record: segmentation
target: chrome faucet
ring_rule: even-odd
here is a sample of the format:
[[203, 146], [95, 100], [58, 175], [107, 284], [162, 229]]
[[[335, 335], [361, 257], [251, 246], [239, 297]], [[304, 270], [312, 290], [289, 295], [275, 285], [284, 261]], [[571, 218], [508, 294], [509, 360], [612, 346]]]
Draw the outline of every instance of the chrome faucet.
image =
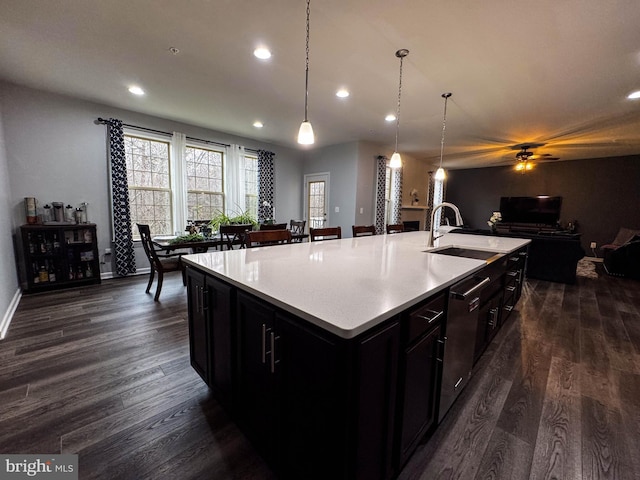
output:
[[463, 221], [458, 207], [451, 203], [447, 202], [442, 202], [433, 209], [431, 216], [431, 223], [427, 243], [427, 247], [434, 247], [434, 240], [442, 235], [435, 237], [435, 230], [434, 225], [436, 212], [443, 207], [447, 206], [453, 209], [455, 213], [455, 218], [456, 226], [463, 226]]

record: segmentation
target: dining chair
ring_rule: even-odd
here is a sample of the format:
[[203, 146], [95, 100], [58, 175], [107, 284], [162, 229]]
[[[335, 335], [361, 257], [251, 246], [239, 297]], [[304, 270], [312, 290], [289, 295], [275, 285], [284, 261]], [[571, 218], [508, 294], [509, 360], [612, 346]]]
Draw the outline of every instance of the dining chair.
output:
[[240, 245], [240, 249], [244, 247], [244, 236], [247, 231], [251, 231], [254, 226], [250, 224], [236, 224], [232, 225], [220, 225], [220, 230], [219, 228], [221, 238], [220, 241], [221, 250], [223, 250], [226, 244], [228, 250], [232, 250], [234, 245]]
[[341, 239], [341, 227], [340, 226], [336, 227], [314, 228], [310, 228], [310, 241], [319, 241], [335, 239]]
[[264, 224], [260, 224], [259, 229], [260, 230], [262, 231], [267, 230], [282, 230], [287, 228], [287, 224], [286, 222], [284, 223]]
[[369, 236], [376, 235], [376, 230], [375, 225], [370, 225], [366, 226], [362, 225], [352, 225], [352, 237]]
[[245, 232], [244, 241], [246, 248], [251, 248], [260, 246], [275, 245], [287, 243], [291, 243], [291, 232], [285, 228], [278, 230], [265, 230]]
[[402, 224], [387, 224], [386, 226], [386, 230], [387, 234], [391, 234], [404, 232], [404, 225]]
[[305, 232], [306, 220], [297, 221], [292, 219], [289, 226], [292, 236], [292, 242], [301, 242], [306, 237]]
[[150, 278], [146, 290], [146, 294], [150, 291], [156, 271], [158, 273], [158, 277], [154, 301], [158, 301], [162, 287], [163, 282], [164, 272], [181, 271], [184, 286], [186, 282], [184, 267], [181, 260], [182, 253], [175, 253], [171, 254], [163, 253], [165, 250], [162, 246], [152, 241], [149, 224], [137, 224], [144, 250], [147, 257], [150, 263]]

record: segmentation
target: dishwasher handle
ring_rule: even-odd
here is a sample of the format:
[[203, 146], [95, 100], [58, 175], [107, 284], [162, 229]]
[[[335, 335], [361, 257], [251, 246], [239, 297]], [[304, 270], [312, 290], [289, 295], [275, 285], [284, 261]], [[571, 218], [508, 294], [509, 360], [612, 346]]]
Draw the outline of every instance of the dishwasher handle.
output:
[[464, 300], [478, 290], [490, 282], [490, 277], [486, 277], [463, 293], [459, 292], [451, 291], [451, 296], [455, 298], [455, 299]]

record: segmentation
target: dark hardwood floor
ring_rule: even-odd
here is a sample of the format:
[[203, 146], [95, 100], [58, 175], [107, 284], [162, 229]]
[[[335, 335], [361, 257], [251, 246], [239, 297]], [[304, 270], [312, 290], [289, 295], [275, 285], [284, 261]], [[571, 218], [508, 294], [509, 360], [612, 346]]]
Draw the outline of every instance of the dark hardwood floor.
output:
[[[104, 478], [133, 479], [270, 479], [275, 477], [189, 365], [185, 291], [178, 274], [166, 278], [160, 303], [144, 292], [147, 276], [104, 281], [102, 285], [23, 297], [5, 340], [0, 341], [0, 453], [79, 453], [80, 479]], [[640, 479], [640, 282], [606, 276], [598, 264], [599, 279], [579, 278], [576, 286], [529, 280], [516, 310], [475, 367], [474, 376], [431, 439], [421, 445], [400, 474], [400, 479]]]

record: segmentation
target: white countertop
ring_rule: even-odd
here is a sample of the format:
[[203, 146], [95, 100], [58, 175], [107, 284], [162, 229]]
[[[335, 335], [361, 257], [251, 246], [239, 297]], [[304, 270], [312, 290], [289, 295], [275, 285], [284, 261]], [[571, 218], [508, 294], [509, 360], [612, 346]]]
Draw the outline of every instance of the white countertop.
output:
[[[241, 288], [279, 307], [343, 338], [352, 338], [422, 300], [442, 290], [486, 265], [484, 261], [473, 259], [426, 253], [427, 232], [418, 231], [396, 234], [354, 238], [195, 254], [182, 257], [185, 262]], [[508, 254], [531, 241], [526, 239], [448, 233], [436, 240], [434, 249], [450, 246], [464, 247]]]

